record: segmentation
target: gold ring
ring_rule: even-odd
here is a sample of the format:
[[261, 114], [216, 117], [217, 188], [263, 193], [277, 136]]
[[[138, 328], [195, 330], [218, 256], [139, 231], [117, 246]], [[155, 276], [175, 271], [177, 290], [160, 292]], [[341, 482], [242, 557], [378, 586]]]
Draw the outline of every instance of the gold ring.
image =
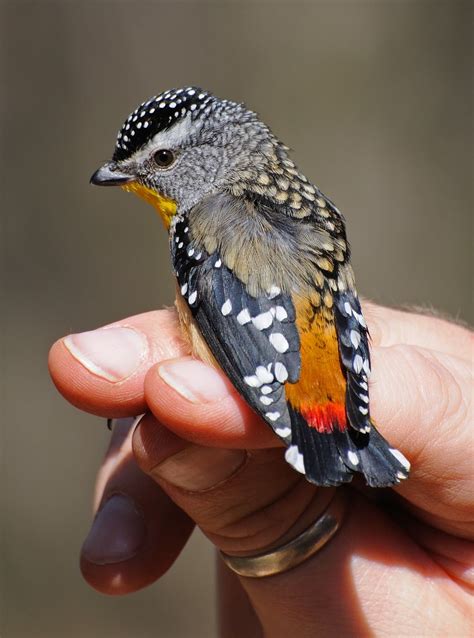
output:
[[223, 561], [230, 569], [239, 575], [254, 578], [271, 576], [285, 572], [299, 565], [312, 556], [327, 544], [340, 528], [345, 514], [347, 499], [346, 489], [338, 489], [326, 509], [318, 519], [298, 536], [289, 542], [274, 550], [250, 556], [238, 556], [220, 552]]

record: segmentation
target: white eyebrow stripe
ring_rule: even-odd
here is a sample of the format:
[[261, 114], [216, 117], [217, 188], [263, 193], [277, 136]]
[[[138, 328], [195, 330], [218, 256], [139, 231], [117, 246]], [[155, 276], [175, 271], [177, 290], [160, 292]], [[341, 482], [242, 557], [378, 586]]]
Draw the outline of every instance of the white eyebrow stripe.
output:
[[134, 153], [131, 157], [126, 159], [121, 164], [125, 166], [129, 163], [141, 163], [157, 150], [162, 149], [173, 149], [183, 145], [185, 141], [189, 138], [192, 129], [196, 129], [197, 122], [191, 123], [191, 114], [188, 114], [185, 118], [181, 119], [172, 124], [170, 128], [157, 133], [146, 145]]

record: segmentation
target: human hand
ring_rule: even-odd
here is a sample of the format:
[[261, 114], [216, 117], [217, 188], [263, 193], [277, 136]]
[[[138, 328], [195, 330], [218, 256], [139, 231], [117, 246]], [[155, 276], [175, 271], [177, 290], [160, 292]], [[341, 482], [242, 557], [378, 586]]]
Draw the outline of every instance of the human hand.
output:
[[[50, 366], [53, 379], [64, 396], [79, 408], [104, 417], [126, 417], [150, 410], [133, 433], [125, 422], [115, 428], [112, 447], [99, 474], [96, 497], [99, 514], [83, 549], [82, 568], [87, 581], [106, 593], [128, 593], [157, 579], [177, 557], [195, 521], [218, 548], [230, 553], [250, 555], [294, 537], [318, 517], [334, 490], [317, 489], [287, 466], [277, 440], [237, 394], [223, 375], [188, 356], [173, 311], [160, 311], [126, 319], [108, 328], [58, 341], [51, 351]], [[364, 312], [373, 337], [371, 398], [372, 414], [382, 434], [412, 461], [412, 477], [393, 490], [372, 490], [351, 486], [351, 503], [340, 532], [321, 551], [294, 570], [266, 579], [237, 578], [222, 568], [221, 602], [228, 610], [222, 620], [225, 633], [233, 622], [257, 635], [259, 621], [267, 636], [309, 635], [469, 635], [470, 592], [474, 586], [472, 463], [471, 359], [472, 337], [467, 330], [441, 320], [367, 305]], [[124, 497], [107, 500], [111, 494], [128, 495]], [[239, 594], [243, 586], [249, 600]]]

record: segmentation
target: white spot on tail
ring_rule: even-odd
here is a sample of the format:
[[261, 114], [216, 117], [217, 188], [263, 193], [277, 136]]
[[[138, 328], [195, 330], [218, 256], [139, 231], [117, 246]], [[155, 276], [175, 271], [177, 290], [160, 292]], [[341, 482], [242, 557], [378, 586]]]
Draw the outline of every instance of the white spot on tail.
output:
[[291, 465], [299, 472], [303, 474], [305, 473], [305, 469], [303, 456], [295, 445], [292, 445], [286, 450], [285, 455], [285, 460]]
[[393, 448], [389, 448], [390, 453], [394, 456], [401, 465], [408, 471], [409, 471], [411, 466], [410, 463], [402, 453], [398, 450]]
[[359, 458], [357, 454], [354, 451], [350, 450], [347, 455], [349, 462], [353, 465], [357, 466], [359, 463]]

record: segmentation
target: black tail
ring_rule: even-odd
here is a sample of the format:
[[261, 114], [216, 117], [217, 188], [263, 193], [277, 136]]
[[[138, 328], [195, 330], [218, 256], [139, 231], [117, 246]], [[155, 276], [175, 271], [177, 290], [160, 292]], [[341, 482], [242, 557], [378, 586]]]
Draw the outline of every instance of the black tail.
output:
[[408, 477], [410, 465], [402, 453], [390, 446], [373, 425], [368, 433], [362, 433], [350, 428], [342, 432], [337, 429], [330, 433], [321, 433], [309, 426], [302, 416], [290, 408], [292, 427], [292, 436], [291, 443], [286, 452], [285, 458], [296, 469], [305, 474], [309, 481], [321, 486], [335, 486], [351, 481], [354, 473], [358, 472], [363, 474], [368, 485], [372, 487], [389, 487]]

